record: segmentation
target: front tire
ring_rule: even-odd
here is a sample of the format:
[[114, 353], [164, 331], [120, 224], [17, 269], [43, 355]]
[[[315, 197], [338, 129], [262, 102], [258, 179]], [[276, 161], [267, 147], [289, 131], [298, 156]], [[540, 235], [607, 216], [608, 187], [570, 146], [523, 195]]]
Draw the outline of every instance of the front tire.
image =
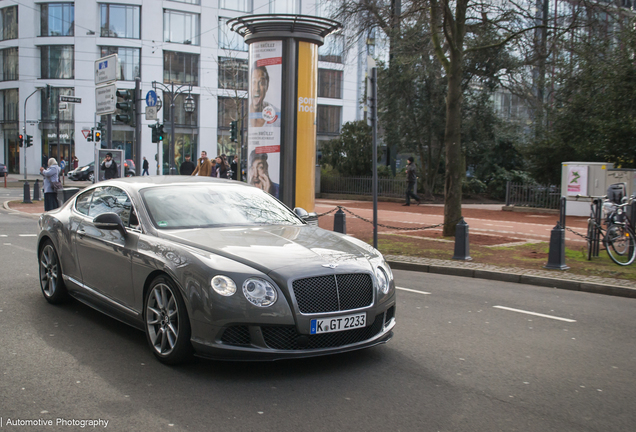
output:
[[612, 224], [607, 229], [605, 239], [605, 246], [609, 256], [616, 264], [624, 266], [632, 264], [636, 256], [636, 240], [633, 232], [626, 225]]
[[63, 279], [58, 256], [54, 246], [50, 240], [45, 240], [39, 254], [39, 267], [40, 285], [44, 296], [47, 301], [52, 304], [59, 304], [68, 300], [68, 294]]
[[190, 341], [191, 329], [188, 314], [184, 302], [178, 289], [170, 279], [161, 275], [153, 280], [145, 298], [145, 311], [144, 315], [147, 340], [155, 356], [164, 364], [175, 365], [183, 362], [191, 356], [193, 349]]

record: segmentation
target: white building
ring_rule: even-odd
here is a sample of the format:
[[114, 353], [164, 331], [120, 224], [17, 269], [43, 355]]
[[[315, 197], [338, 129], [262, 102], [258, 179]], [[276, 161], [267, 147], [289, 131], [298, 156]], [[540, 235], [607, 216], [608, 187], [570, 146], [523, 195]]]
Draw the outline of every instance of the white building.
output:
[[[219, 153], [234, 154], [237, 148], [229, 140], [230, 121], [235, 120], [237, 109], [232, 109], [237, 95], [247, 97], [247, 46], [225, 24], [228, 19], [247, 14], [285, 13], [320, 15], [317, 0], [118, 0], [112, 3], [93, 0], [61, 1], [5, 0], [0, 3], [0, 112], [1, 162], [6, 164], [10, 173], [25, 173], [25, 154], [28, 174], [36, 174], [44, 161], [50, 157], [77, 155], [81, 166], [93, 160], [96, 143], [87, 142], [84, 133], [107, 119], [95, 116], [94, 62], [99, 58], [117, 52], [120, 61], [117, 85], [119, 89], [134, 89], [136, 75], [140, 76], [143, 96], [153, 88], [152, 83], [192, 84], [196, 108], [193, 114], [186, 113], [183, 106], [186, 94], [177, 98], [175, 112], [175, 136], [177, 164], [189, 153], [195, 161], [202, 149], [211, 157]], [[318, 117], [318, 141], [338, 135], [342, 123], [364, 118], [360, 100], [367, 57], [349, 53], [345, 60], [343, 35], [331, 35], [319, 52]], [[112, 127], [112, 147], [124, 149], [127, 158], [134, 158], [134, 127], [115, 122]], [[159, 147], [151, 141], [150, 122], [142, 115], [141, 154], [151, 162], [150, 173], [156, 173], [155, 156]], [[60, 94], [77, 96], [83, 101], [60, 113], [59, 151], [56, 132], [57, 101]], [[171, 95], [159, 93], [164, 105], [159, 112], [159, 121], [165, 123], [164, 162], [168, 162], [169, 112], [166, 101]], [[26, 121], [26, 135], [33, 136], [33, 147], [19, 148], [18, 135], [22, 133]], [[229, 70], [237, 71], [239, 80], [228, 79]], [[50, 97], [36, 89], [52, 86]], [[100, 145], [105, 148], [107, 139], [105, 126]]]

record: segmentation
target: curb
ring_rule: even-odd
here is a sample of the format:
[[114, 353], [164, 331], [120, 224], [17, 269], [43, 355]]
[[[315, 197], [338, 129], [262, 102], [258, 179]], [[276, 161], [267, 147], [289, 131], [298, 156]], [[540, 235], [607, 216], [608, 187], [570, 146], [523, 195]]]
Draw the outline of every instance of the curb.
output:
[[508, 273], [500, 271], [457, 267], [414, 263], [391, 260], [386, 260], [392, 269], [414, 271], [483, 279], [540, 286], [545, 287], [621, 297], [630, 298], [636, 298], [636, 289], [622, 286], [605, 284], [585, 281], [570, 280], [523, 274]]
[[3, 208], [8, 211], [14, 214], [28, 217], [36, 219], [39, 219], [42, 213], [31, 213], [25, 212], [18, 210], [13, 209], [9, 207], [9, 203], [13, 200], [8, 200], [3, 202]]

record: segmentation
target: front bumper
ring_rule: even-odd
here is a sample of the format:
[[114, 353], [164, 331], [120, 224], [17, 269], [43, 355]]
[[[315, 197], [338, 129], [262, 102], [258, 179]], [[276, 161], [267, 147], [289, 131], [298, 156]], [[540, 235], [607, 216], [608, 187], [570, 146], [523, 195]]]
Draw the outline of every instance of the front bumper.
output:
[[[392, 338], [395, 325], [395, 304], [385, 311], [376, 315], [372, 323], [366, 327], [336, 332], [313, 335], [299, 333], [295, 326], [286, 326], [232, 325], [221, 328], [217, 333], [219, 337], [211, 343], [193, 336], [192, 343], [198, 356], [219, 360], [273, 361], [278, 360], [319, 356], [334, 354], [363, 349], [386, 343]], [[193, 335], [197, 331], [193, 328]]]

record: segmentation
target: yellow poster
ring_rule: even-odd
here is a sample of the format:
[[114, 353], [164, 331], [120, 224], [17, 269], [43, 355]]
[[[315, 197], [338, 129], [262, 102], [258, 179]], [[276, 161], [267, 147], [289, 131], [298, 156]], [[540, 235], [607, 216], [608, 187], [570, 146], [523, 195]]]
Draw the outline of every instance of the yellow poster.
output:
[[296, 170], [296, 183], [295, 206], [303, 208], [309, 212], [313, 212], [315, 208], [316, 132], [317, 98], [317, 44], [299, 41], [298, 56], [297, 127]]

